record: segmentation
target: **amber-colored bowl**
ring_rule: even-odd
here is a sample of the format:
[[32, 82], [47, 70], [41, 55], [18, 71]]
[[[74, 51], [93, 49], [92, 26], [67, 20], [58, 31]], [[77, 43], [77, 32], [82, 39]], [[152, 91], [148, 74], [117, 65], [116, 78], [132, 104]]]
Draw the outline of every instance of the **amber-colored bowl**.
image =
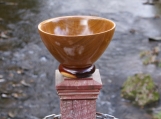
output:
[[63, 75], [67, 77], [74, 78], [86, 77], [92, 74], [95, 70], [94, 63], [102, 54], [105, 50], [109, 44], [111, 40], [115, 30], [115, 24], [113, 21], [103, 18], [92, 16], [63, 16], [65, 17], [61, 17], [49, 19], [42, 22], [38, 25], [38, 29], [43, 42], [52, 55], [60, 62], [59, 70]]

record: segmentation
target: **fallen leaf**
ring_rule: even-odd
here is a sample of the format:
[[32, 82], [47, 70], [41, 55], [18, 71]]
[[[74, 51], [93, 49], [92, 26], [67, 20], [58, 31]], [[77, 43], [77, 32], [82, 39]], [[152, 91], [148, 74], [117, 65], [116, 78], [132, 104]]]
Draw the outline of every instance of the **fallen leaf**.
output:
[[154, 47], [153, 51], [152, 49], [152, 54], [158, 55], [160, 51], [160, 47], [159, 46], [155, 46], [157, 47]]
[[151, 63], [155, 63], [156, 61], [156, 56], [154, 54], [152, 57], [151, 55], [150, 62]]
[[10, 38], [3, 32], [1, 32], [0, 37], [4, 39]]
[[27, 97], [28, 96], [24, 93], [12, 93], [12, 97], [14, 97], [16, 99], [22, 99]]
[[19, 94], [15, 93], [14, 93], [11, 95], [15, 98], [19, 98]]
[[9, 111], [8, 116], [12, 118], [16, 117], [17, 113], [15, 112], [10, 112]]
[[27, 87], [28, 87], [32, 86], [28, 83], [24, 81], [26, 80], [22, 80], [21, 83], [23, 85]]

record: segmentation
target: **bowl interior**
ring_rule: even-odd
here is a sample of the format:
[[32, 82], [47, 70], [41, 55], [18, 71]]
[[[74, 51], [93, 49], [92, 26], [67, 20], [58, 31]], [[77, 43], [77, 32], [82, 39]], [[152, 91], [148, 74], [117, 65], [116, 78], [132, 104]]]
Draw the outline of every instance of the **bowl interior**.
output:
[[44, 32], [50, 34], [61, 36], [79, 36], [92, 35], [100, 33], [105, 32], [112, 29], [115, 25], [112, 21], [102, 18], [90, 16], [75, 16], [71, 17], [62, 17], [50, 19], [43, 22], [39, 25], [39, 29]]

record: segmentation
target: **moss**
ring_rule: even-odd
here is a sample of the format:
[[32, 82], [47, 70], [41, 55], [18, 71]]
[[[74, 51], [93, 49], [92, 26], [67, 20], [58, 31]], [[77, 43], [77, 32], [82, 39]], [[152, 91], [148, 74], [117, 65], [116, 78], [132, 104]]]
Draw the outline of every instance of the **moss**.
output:
[[161, 67], [161, 62], [160, 60], [159, 67]]
[[158, 113], [153, 116], [153, 119], [161, 119], [161, 112]]
[[136, 104], [140, 106], [144, 106], [155, 102], [159, 100], [159, 94], [155, 84], [154, 83], [150, 75], [144, 74], [135, 74], [135, 75], [130, 77], [124, 82], [123, 87], [121, 91], [121, 96], [124, 98], [131, 100]]

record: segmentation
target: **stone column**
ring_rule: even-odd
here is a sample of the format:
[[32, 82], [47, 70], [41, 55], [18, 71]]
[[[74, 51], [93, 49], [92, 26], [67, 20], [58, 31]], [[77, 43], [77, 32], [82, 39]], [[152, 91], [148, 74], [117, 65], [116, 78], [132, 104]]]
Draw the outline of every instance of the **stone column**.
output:
[[95, 72], [91, 77], [76, 79], [72, 79], [64, 77], [60, 74], [58, 70], [56, 70], [56, 87], [58, 94], [60, 98], [60, 102], [61, 116], [62, 114], [61, 119], [96, 119], [96, 100], [100, 90], [102, 86], [101, 78], [100, 77], [99, 71], [97, 68]]

